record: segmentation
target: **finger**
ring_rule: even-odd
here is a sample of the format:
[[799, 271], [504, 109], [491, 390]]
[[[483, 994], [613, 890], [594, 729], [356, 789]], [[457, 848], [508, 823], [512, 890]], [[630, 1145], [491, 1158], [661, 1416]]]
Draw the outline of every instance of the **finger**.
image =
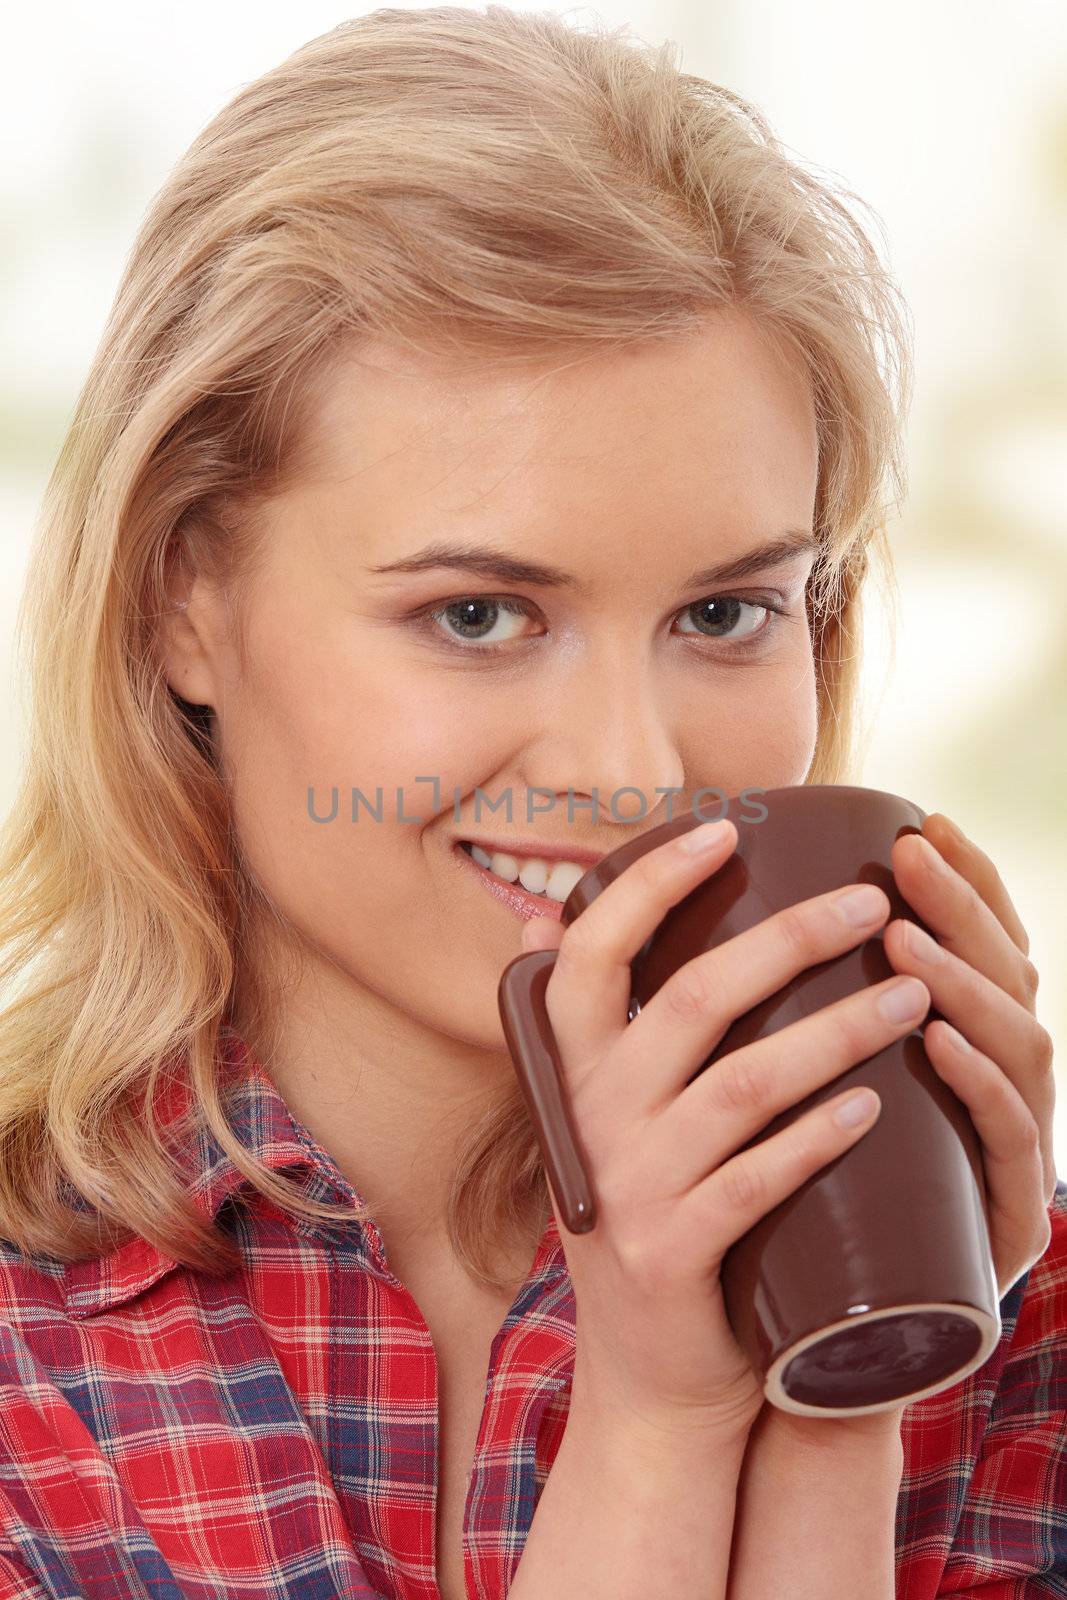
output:
[[1022, 954], [1029, 956], [1029, 938], [998, 870], [990, 858], [963, 833], [961, 829], [942, 813], [932, 813], [925, 819], [922, 832], [954, 869], [972, 885], [999, 921]]
[[895, 969], [919, 976], [931, 990], [934, 1008], [965, 1033], [973, 1046], [1000, 1064], [1029, 1103], [1036, 1081], [1043, 1085], [1051, 1078], [1052, 1038], [1033, 1013], [997, 983], [906, 919], [894, 919], [883, 931], [883, 946]]
[[996, 1063], [979, 1051], [968, 1047], [968, 1041], [947, 1023], [937, 1019], [923, 1030], [924, 1045], [931, 1064], [967, 1108], [981, 1141], [990, 1220], [990, 1229], [1000, 1297], [1043, 1255], [1050, 1241], [1051, 1233], [1037, 1126], [1023, 1099]]
[[915, 1029], [930, 1007], [930, 993], [920, 980], [894, 979], [858, 991], [713, 1062], [656, 1120], [650, 1158], [659, 1160], [680, 1194], [686, 1192], [766, 1127], [771, 1120]]
[[[722, 1163], [674, 1205], [680, 1238], [700, 1241], [701, 1260], [706, 1262], [709, 1243], [720, 1262], [727, 1250], [775, 1207], [790, 1198], [798, 1188], [872, 1128], [881, 1113], [881, 1100], [874, 1091], [852, 1091], [812, 1108], [786, 1128]], [[685, 1245], [668, 1246], [676, 1255]]]
[[[628, 1107], [651, 1114], [671, 1103], [738, 1017], [777, 992], [806, 968], [833, 958], [872, 935], [889, 911], [888, 897], [874, 885], [851, 885], [785, 908], [682, 965], [645, 1004], [629, 1026], [611, 1065], [612, 1093]], [[866, 916], [866, 922], [850, 920], [855, 915]]]
[[916, 835], [904, 835], [896, 841], [890, 854], [895, 878], [902, 896], [943, 945], [1008, 992], [1022, 1004], [1032, 1007], [1036, 984], [1036, 972], [975, 887], [942, 857], [932, 844]]
[[[738, 841], [737, 828], [726, 818], [720, 823], [701, 823], [635, 859], [588, 904], [563, 933], [555, 965], [545, 989], [545, 1006], [562, 1058], [579, 1063], [595, 1060], [628, 1026], [632, 961], [671, 909], [730, 857]], [[684, 846], [699, 840], [710, 842], [704, 851], [687, 850]]]
[[1050, 1196], [1056, 1185], [1056, 1161], [1053, 1140], [1053, 1117], [1056, 1097], [1052, 1037], [1032, 1013], [998, 985], [904, 918], [889, 923], [883, 932], [883, 946], [895, 970], [919, 976], [930, 989], [934, 1009], [964, 1034], [972, 1045], [999, 1066], [1020, 1095], [1039, 1126], [1046, 1185]]

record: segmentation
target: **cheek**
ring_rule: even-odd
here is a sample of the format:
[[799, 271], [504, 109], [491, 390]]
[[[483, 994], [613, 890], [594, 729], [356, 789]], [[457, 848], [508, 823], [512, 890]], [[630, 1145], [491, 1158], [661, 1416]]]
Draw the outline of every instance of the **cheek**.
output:
[[763, 786], [768, 788], [802, 784], [810, 768], [815, 752], [818, 731], [818, 708], [814, 664], [809, 653], [805, 666], [797, 666], [787, 676], [777, 692], [772, 695], [772, 709], [767, 718], [767, 743], [773, 758], [773, 771], [769, 780]]
[[806, 661], [802, 654], [771, 668], [723, 677], [716, 686], [714, 698], [703, 692], [696, 693], [678, 722], [691, 730], [682, 751], [685, 767], [695, 786], [707, 786], [733, 795], [748, 787], [767, 789], [803, 784], [815, 751], [818, 723], [814, 666], [809, 652]]
[[224, 747], [236, 829], [246, 861], [271, 899], [301, 934], [351, 970], [398, 979], [405, 965], [412, 928], [431, 937], [448, 901], [427, 889], [425, 826], [431, 827], [438, 854], [453, 822], [454, 795], [466, 798], [479, 782], [489, 786], [514, 749], [521, 718], [500, 692], [478, 704], [458, 675], [413, 668], [410, 658], [363, 646], [357, 660], [346, 641], [329, 637], [320, 622], [317, 630], [293, 628], [285, 645], [262, 641], [224, 720]]
[[751, 763], [766, 770], [766, 777], [756, 781], [766, 788], [803, 784], [814, 755], [818, 730], [818, 712], [815, 664], [809, 635], [805, 633], [798, 647], [771, 672], [756, 702], [756, 710], [746, 737]]
[[332, 629], [320, 617], [313, 626], [290, 628], [288, 640], [279, 646], [278, 636], [257, 640], [248, 655], [255, 660], [230, 707], [224, 728], [230, 780], [247, 811], [253, 806], [268, 816], [306, 815], [308, 787], [314, 787], [314, 810], [326, 816], [336, 789], [340, 814], [350, 813], [353, 787], [367, 799], [360, 803], [360, 819], [370, 817], [369, 807], [381, 810], [383, 823], [400, 815], [429, 820], [434, 808], [436, 778], [439, 809], [450, 806], [453, 786], [468, 787], [491, 770], [495, 751], [514, 738], [516, 719], [500, 698], [473, 713], [470, 690], [451, 674], [422, 669], [403, 652], [388, 651], [376, 637], [353, 648], [351, 629]]

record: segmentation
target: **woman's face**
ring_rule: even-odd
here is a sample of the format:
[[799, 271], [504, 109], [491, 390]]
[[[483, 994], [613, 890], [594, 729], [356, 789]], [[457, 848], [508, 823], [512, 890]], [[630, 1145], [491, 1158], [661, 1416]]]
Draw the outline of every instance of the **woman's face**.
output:
[[[169, 683], [182, 696], [215, 707], [218, 745], [243, 854], [302, 952], [355, 992], [457, 1042], [503, 1051], [495, 988], [503, 966], [519, 953], [524, 914], [490, 892], [456, 842], [469, 839], [601, 853], [685, 811], [699, 788], [736, 792], [803, 782], [815, 748], [817, 700], [804, 594], [814, 550], [801, 547], [730, 582], [693, 576], [734, 562], [773, 540], [811, 533], [817, 466], [814, 410], [804, 378], [740, 311], [727, 311], [673, 342], [523, 374], [482, 372], [474, 359], [446, 363], [377, 344], [337, 371], [319, 412], [308, 479], [270, 504], [263, 559], [244, 597], [246, 657], [241, 666], [222, 599], [198, 580], [167, 647]], [[490, 572], [491, 552], [555, 575]], [[469, 566], [449, 566], [448, 551], [463, 552]]]

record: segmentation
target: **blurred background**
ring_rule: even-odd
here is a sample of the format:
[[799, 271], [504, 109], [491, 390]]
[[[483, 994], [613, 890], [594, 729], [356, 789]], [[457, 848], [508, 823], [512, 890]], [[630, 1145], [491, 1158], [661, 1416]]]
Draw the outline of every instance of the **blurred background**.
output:
[[[655, 44], [668, 37], [682, 45], [682, 67], [756, 100], [792, 153], [840, 178], [881, 218], [886, 253], [915, 314], [916, 382], [910, 429], [910, 498], [892, 527], [900, 589], [895, 654], [882, 605], [873, 609], [864, 686], [868, 736], [861, 782], [895, 791], [953, 819], [995, 862], [1028, 931], [1041, 980], [1037, 1015], [1058, 1042], [1057, 1166], [1067, 1177], [1067, 963], [1060, 896], [1067, 878], [1067, 629], [1067, 7], [1057, 0], [1018, 0], [1010, 7], [971, 0], [904, 0], [865, 7], [837, 0], [604, 0], [596, 7], [557, 8], [580, 26], [598, 16]], [[45, 2], [8, 15], [0, 80], [0, 272], [0, 813], [10, 808], [26, 734], [11, 648], [16, 605], [39, 500], [146, 204], [196, 133], [241, 86], [353, 12], [346, 4], [186, 0], [181, 8], [113, 0]]]

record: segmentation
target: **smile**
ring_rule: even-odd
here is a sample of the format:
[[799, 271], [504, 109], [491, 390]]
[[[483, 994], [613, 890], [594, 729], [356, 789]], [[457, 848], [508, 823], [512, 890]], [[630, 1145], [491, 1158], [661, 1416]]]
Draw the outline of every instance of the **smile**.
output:
[[453, 849], [461, 864], [476, 875], [485, 888], [517, 915], [528, 920], [538, 915], [560, 920], [563, 903], [576, 883], [590, 869], [578, 863], [527, 858], [498, 853], [491, 854], [462, 840]]

